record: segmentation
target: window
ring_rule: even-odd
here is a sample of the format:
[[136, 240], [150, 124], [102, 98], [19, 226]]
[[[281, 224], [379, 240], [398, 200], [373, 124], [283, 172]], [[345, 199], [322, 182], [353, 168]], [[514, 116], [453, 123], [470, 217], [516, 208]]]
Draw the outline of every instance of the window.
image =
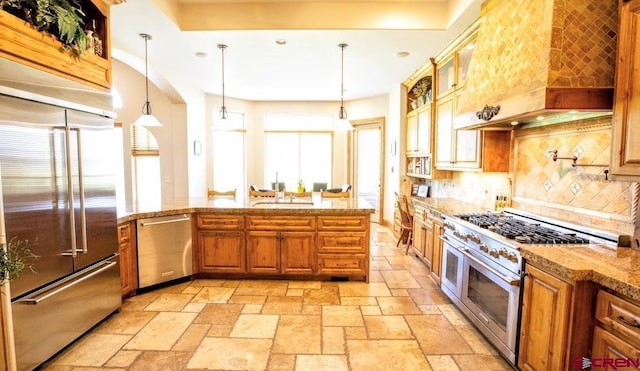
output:
[[213, 145], [213, 188], [217, 190], [230, 190], [232, 189], [241, 190], [245, 189], [245, 171], [244, 148], [245, 133], [244, 124], [244, 115], [240, 113], [229, 113], [227, 120], [214, 119], [212, 147]]
[[265, 119], [265, 154], [264, 175], [265, 187], [272, 188], [277, 172], [278, 182], [284, 182], [286, 189], [295, 190], [300, 179], [304, 182], [307, 190], [311, 190], [313, 182], [322, 182], [332, 185], [333, 121], [332, 115], [268, 115]]
[[158, 144], [152, 133], [147, 129], [141, 126], [135, 125], [131, 125], [132, 141], [132, 164], [133, 180], [132, 178], [134, 203], [137, 210], [158, 210], [161, 206], [161, 180], [159, 150]]

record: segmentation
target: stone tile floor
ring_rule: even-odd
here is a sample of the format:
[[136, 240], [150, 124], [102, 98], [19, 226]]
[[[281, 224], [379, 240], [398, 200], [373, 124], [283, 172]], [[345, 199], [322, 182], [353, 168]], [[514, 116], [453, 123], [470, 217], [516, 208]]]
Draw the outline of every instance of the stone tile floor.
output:
[[414, 257], [405, 255], [404, 248], [396, 248], [392, 231], [372, 223], [371, 246], [370, 283], [354, 282], [332, 282], [199, 279], [159, 289], [126, 299], [120, 312], [113, 315], [43, 366], [43, 370], [61, 371], [106, 369], [113, 370], [443, 370], [512, 370], [486, 340], [445, 297], [431, 279], [425, 266]]

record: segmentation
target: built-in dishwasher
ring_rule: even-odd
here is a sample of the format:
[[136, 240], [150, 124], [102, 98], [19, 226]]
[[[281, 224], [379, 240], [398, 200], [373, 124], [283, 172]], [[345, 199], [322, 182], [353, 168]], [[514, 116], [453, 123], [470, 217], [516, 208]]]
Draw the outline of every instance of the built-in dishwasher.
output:
[[190, 214], [181, 214], [177, 215], [138, 219], [137, 224], [137, 240], [138, 262], [139, 288], [143, 288], [169, 281], [189, 276], [193, 273], [192, 262], [192, 252], [191, 219]]

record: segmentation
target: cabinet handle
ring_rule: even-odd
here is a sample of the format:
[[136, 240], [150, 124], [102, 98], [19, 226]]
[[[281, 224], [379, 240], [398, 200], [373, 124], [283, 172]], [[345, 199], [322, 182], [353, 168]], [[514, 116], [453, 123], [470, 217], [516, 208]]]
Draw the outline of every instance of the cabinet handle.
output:
[[339, 267], [345, 267], [348, 265], [344, 263], [337, 263], [336, 266]]
[[617, 318], [619, 322], [620, 322], [628, 326], [636, 328], [640, 328], [640, 324], [634, 320], [631, 322], [624, 318], [624, 316], [620, 315]]

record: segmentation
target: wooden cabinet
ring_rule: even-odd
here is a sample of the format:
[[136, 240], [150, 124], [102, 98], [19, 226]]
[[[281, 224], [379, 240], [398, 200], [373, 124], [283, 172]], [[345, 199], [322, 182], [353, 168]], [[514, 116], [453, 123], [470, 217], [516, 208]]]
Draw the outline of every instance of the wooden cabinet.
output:
[[[428, 62], [407, 79], [403, 84], [407, 90], [406, 140], [405, 163], [407, 176], [420, 179], [447, 179], [451, 177], [451, 173], [435, 171], [433, 162], [434, 140], [434, 103], [432, 99], [432, 92], [434, 84], [434, 62]], [[421, 96], [417, 95], [421, 86], [423, 90], [428, 86], [428, 93]]]
[[527, 274], [524, 287], [520, 344], [519, 367], [524, 370], [562, 370], [565, 361], [567, 333], [569, 321], [572, 285], [527, 264], [526, 269]]
[[368, 283], [369, 261], [368, 263], [370, 228], [370, 216], [318, 216], [318, 255], [317, 270], [319, 274], [323, 274], [339, 276], [348, 276], [355, 275], [364, 276]]
[[436, 169], [457, 171], [478, 170], [489, 172], [505, 172], [509, 170], [510, 131], [497, 131], [457, 130], [455, 121], [460, 98], [464, 90], [464, 83], [466, 79], [473, 50], [478, 25], [474, 24], [436, 58], [436, 88], [437, 94], [435, 106], [435, 128], [434, 165]]
[[596, 286], [590, 281], [582, 281], [568, 282], [529, 264], [525, 264], [525, 275], [524, 282], [518, 366], [523, 370], [566, 370], [571, 369], [573, 360], [588, 356], [591, 347], [594, 322], [595, 298]]
[[111, 60], [109, 6], [110, 1], [98, 0], [81, 0], [85, 17], [84, 22], [89, 25], [94, 19], [96, 23], [96, 31], [103, 43], [102, 56], [86, 52], [79, 56], [75, 55], [68, 51], [63, 50], [62, 45], [54, 36], [38, 32], [35, 27], [4, 10], [0, 10], [0, 57], [33, 67], [46, 72], [73, 80], [106, 91], [110, 89], [112, 80], [111, 71]]
[[197, 216], [197, 237], [196, 262], [198, 273], [244, 273], [246, 270], [246, 251], [245, 247], [244, 216], [240, 215], [226, 215], [202, 214]]
[[[315, 237], [316, 217], [272, 216], [247, 216], [247, 225], [249, 230], [247, 234], [247, 273], [268, 274], [302, 274], [311, 275], [315, 273], [316, 241]], [[359, 221], [345, 222], [345, 228], [357, 228]]]
[[315, 258], [316, 254], [315, 247], [315, 232], [283, 231], [249, 231], [247, 234], [247, 270], [249, 273], [270, 274], [302, 274], [311, 275], [315, 273]]
[[440, 218], [434, 217], [433, 220], [433, 236], [431, 268], [431, 276], [439, 286], [441, 282], [442, 262], [443, 241], [440, 238], [444, 232], [443, 222]]
[[138, 286], [137, 277], [137, 257], [135, 232], [135, 222], [125, 222], [117, 226], [120, 260], [120, 272], [121, 280], [122, 296], [127, 296], [135, 292]]
[[[592, 353], [591, 357], [594, 361], [597, 359], [640, 359], [640, 305], [636, 303], [603, 290], [599, 290], [597, 295], [596, 310], [596, 316], [597, 324], [594, 330]], [[610, 371], [614, 369], [611, 364], [604, 368]]]
[[627, 1], [620, 1], [620, 18], [618, 38], [618, 46], [615, 87], [612, 139], [611, 174], [614, 179], [636, 181], [640, 178], [640, 127], [638, 123], [640, 119], [640, 72], [637, 67], [640, 62], [640, 0], [631, 0]]

